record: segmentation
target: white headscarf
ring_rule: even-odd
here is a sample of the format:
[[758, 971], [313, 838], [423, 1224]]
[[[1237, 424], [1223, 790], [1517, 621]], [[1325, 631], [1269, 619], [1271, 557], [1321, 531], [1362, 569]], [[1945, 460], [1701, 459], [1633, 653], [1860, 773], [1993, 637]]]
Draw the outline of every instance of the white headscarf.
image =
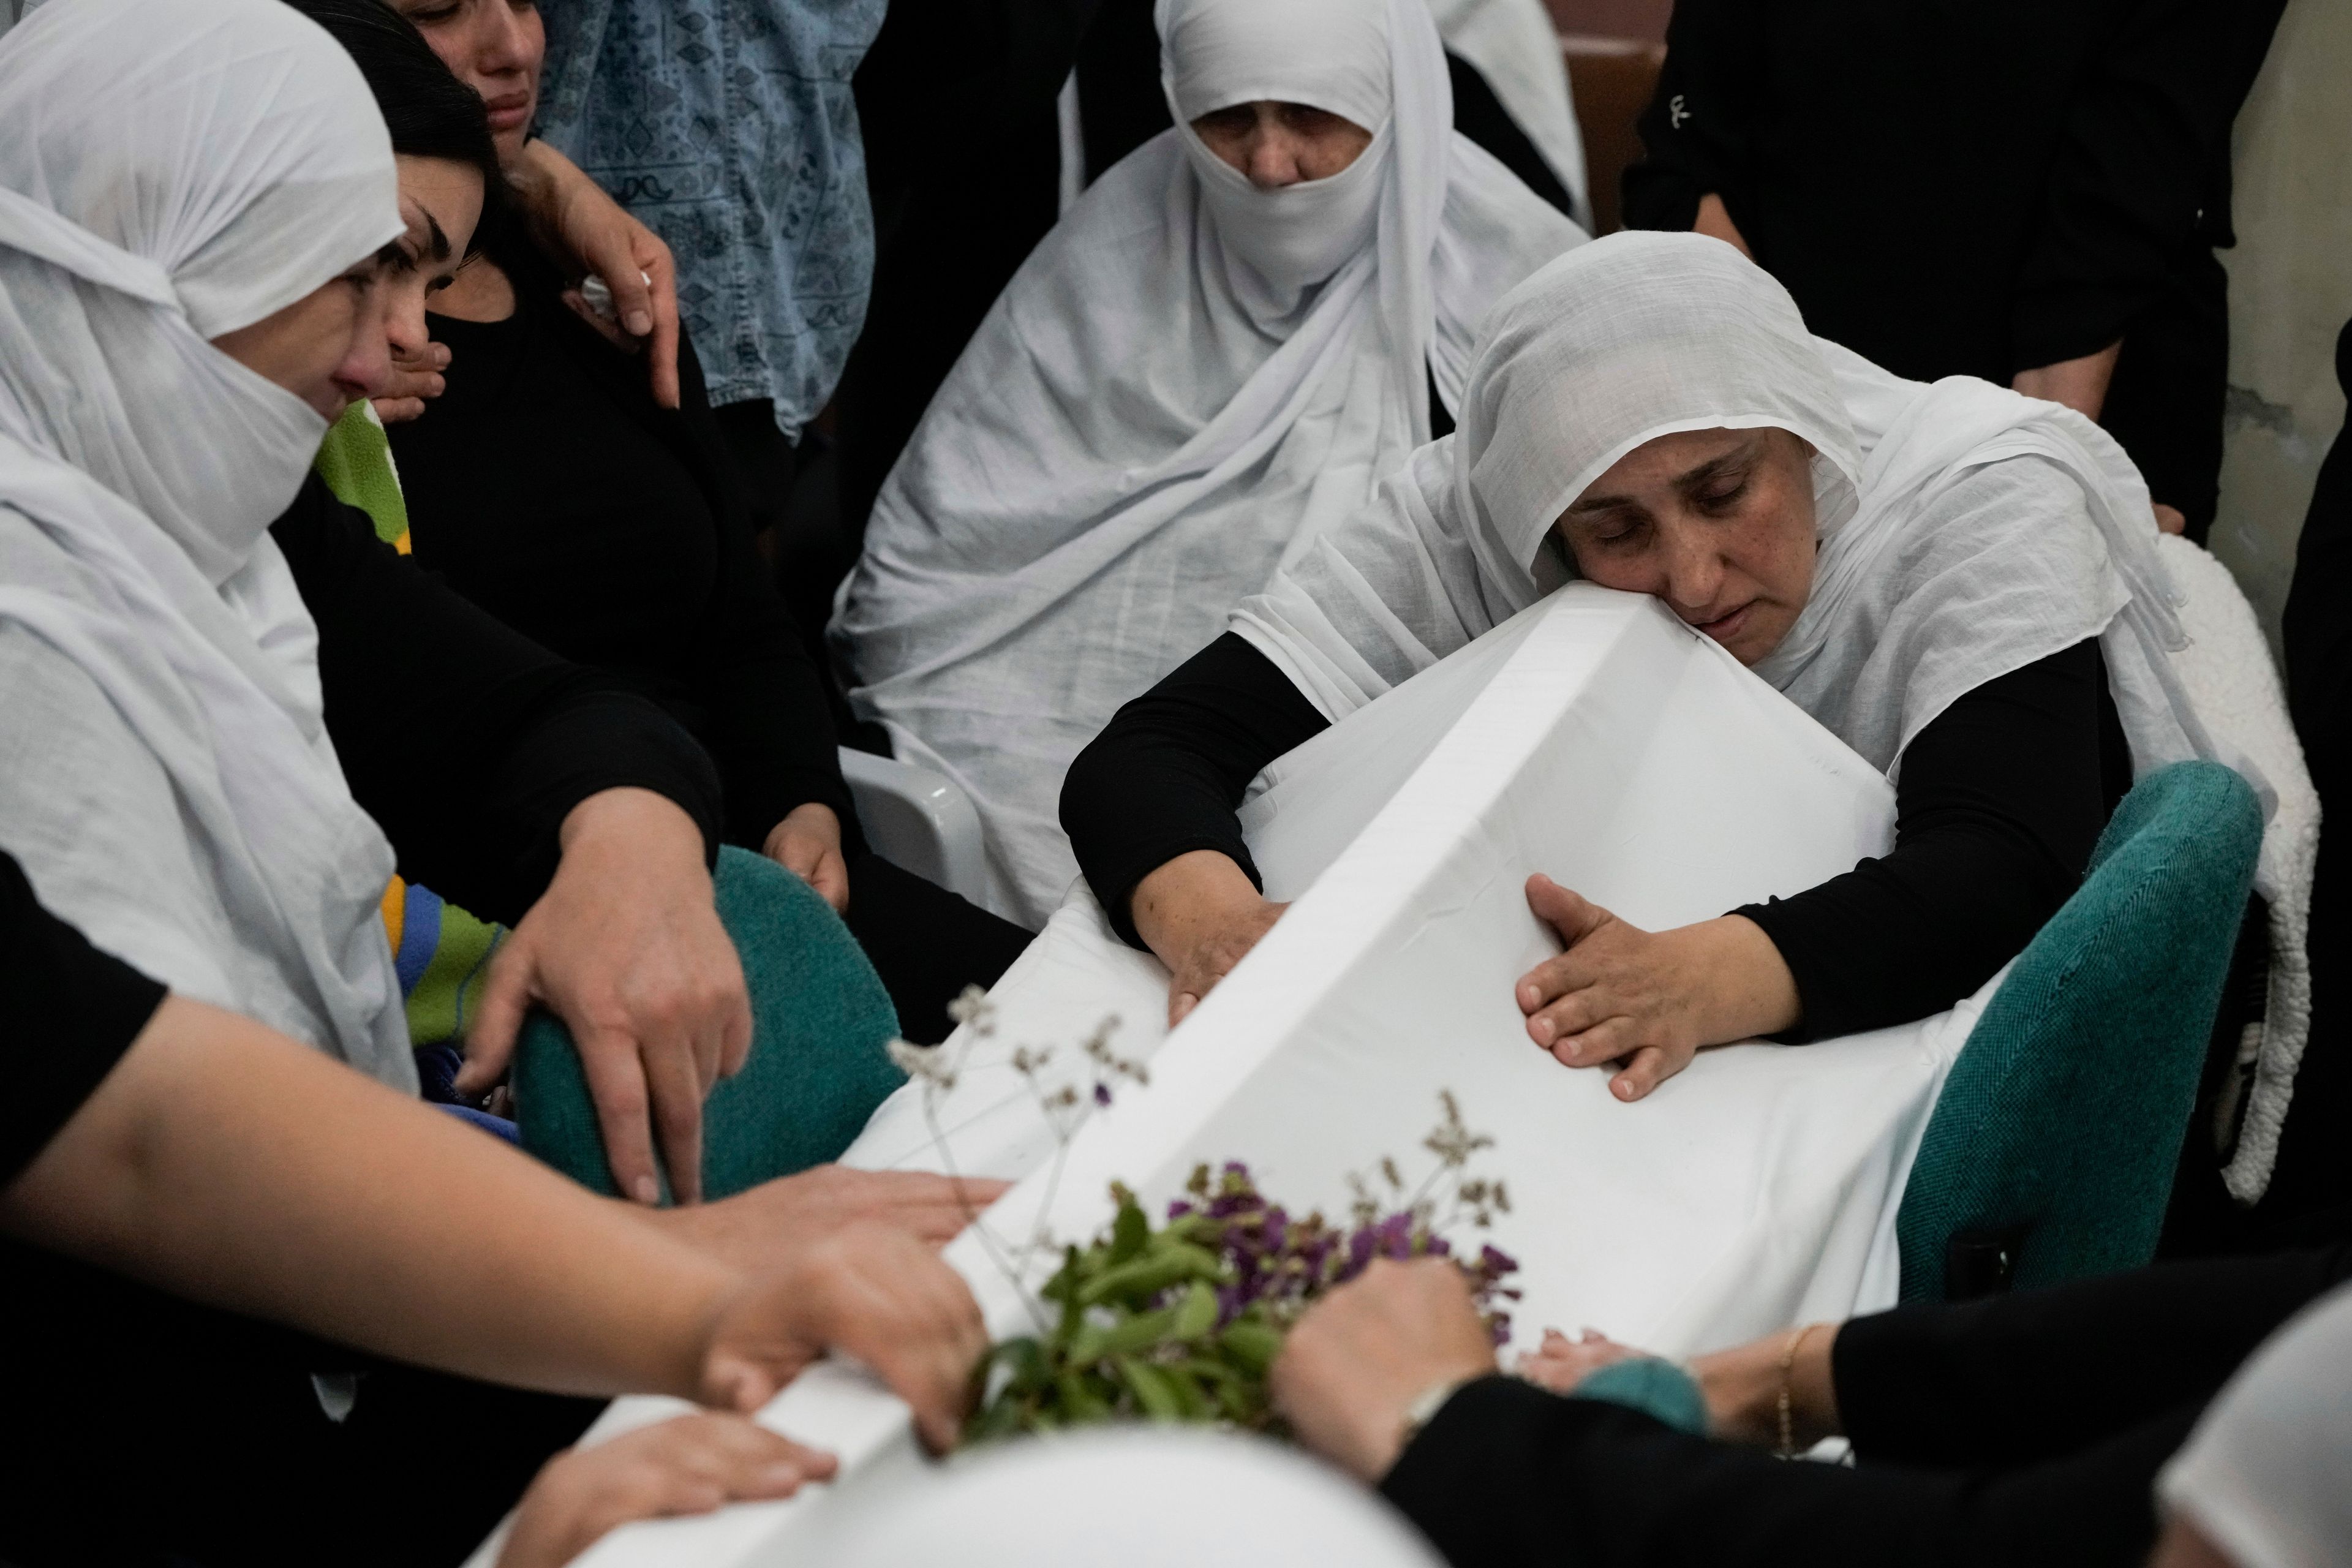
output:
[[[852, 702], [889, 728], [898, 754], [954, 776], [979, 805], [988, 838], [992, 906], [1034, 926], [1058, 904], [1076, 869], [1055, 817], [1067, 764], [1117, 710], [1215, 637], [1232, 605], [1284, 558], [1365, 503], [1380, 479], [1429, 436], [1428, 380], [1458, 400], [1479, 320], [1504, 290], [1584, 237], [1490, 157], [1454, 133], [1444, 53], [1423, 0], [1159, 0], [1164, 84], [1177, 123], [1100, 178], [1016, 274], [941, 389], [879, 497], [834, 631], [860, 681]], [[1369, 149], [1335, 177], [1263, 192], [1208, 151], [1188, 122], [1213, 109], [1257, 99], [1308, 102], [1372, 130]]]
[[1786, 290], [1729, 246], [1700, 236], [1629, 232], [1589, 246], [1535, 274], [1495, 309], [1472, 369], [1459, 430], [1416, 453], [1371, 505], [1305, 552], [1235, 612], [1232, 624], [1335, 721], [1479, 636], [1567, 580], [1573, 568], [1550, 531], [1559, 513], [1619, 458], [1655, 437], [1691, 429], [1781, 427], [1811, 444], [1820, 546], [1811, 598], [1793, 629], [1755, 669], [1876, 766], [1893, 773], [1909, 740], [1969, 689], [2096, 636], [2138, 769], [2213, 752], [2172, 672], [2168, 655], [2183, 642], [2144, 483], [2115, 442], [2080, 414], [1962, 376], [1927, 384], [1902, 380], [1808, 332]]
[[[175, 820], [106, 823], [102, 834], [76, 833], [66, 802], [27, 800], [0, 781], [0, 844], [17, 855], [50, 905], [103, 946], [169, 984], [257, 1017], [400, 1085], [415, 1081], [379, 904], [394, 860], [382, 833], [352, 799], [323, 725], [314, 626], [267, 527], [292, 500], [328, 426], [303, 401], [228, 358], [207, 342], [301, 299], [402, 232], [389, 137], [358, 68], [325, 32], [277, 0], [54, 0], [0, 41], [0, 621], [23, 628], [87, 676], [170, 778], [180, 810]], [[238, 951], [210, 952], [204, 933], [164, 929], [140, 906], [155, 867], [192, 861], [207, 874]]]

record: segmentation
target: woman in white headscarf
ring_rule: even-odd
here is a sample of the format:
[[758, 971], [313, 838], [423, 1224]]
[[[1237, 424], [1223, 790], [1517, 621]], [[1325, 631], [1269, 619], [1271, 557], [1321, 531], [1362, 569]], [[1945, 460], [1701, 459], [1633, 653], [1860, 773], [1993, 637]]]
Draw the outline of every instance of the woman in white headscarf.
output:
[[944, 771], [973, 797], [986, 831], [992, 907], [1034, 927], [1059, 902], [1076, 870], [1053, 810], [1067, 763], [1115, 710], [1214, 634], [1235, 602], [1365, 502], [1381, 479], [1453, 418], [1479, 321], [1502, 292], [1584, 237], [1486, 154], [1454, 132], [1444, 49], [1423, 0], [1160, 0], [1164, 84], [1177, 123], [1104, 175], [1023, 267], [951, 374], [881, 493], [833, 633], [854, 674], [853, 706], [885, 727], [898, 756]]
[[1538, 877], [1529, 900], [1570, 945], [1517, 987], [1532, 1038], [1571, 1065], [1622, 1063], [1612, 1087], [1638, 1099], [1704, 1046], [1760, 1035], [1816, 1038], [1921, 1017], [1969, 994], [2017, 952], [2075, 886], [2107, 814], [2136, 772], [2212, 751], [2168, 663], [2181, 638], [2142, 482], [2115, 444], [2080, 415], [1968, 378], [1906, 383], [1809, 333], [1784, 289], [1730, 247], [1696, 235], [1614, 236], [1551, 264], [1499, 304], [1481, 341], [1458, 433], [1421, 449], [1370, 507], [1301, 552], [1233, 615], [1232, 631], [1120, 716], [1073, 769], [1062, 805], [1080, 860], [1116, 927], [1170, 963], [1172, 1016], [1186, 1012], [1280, 914], [1260, 896], [1233, 812], [1250, 779], [1269, 761], [1578, 576], [1657, 596], [1895, 779], [1900, 809], [1896, 850], [1817, 888], [1678, 931], [1643, 933]]
[[[0, 41], [0, 837], [50, 909], [175, 992], [244, 1014], [411, 1092], [417, 1087], [382, 907], [395, 857], [353, 786], [398, 830], [403, 858], [491, 892], [467, 903], [516, 924], [488, 973], [467, 1070], [487, 1089], [532, 1002], [572, 1022], [622, 1191], [656, 1197], [652, 1117], [680, 1198], [698, 1194], [701, 1099], [750, 1049], [743, 972], [712, 902], [717, 792], [707, 758], [652, 705], [527, 643], [432, 583], [306, 477], [331, 416], [386, 381], [394, 303], [420, 321], [426, 283], [454, 272], [482, 204], [485, 175], [454, 157], [419, 160], [417, 195], [403, 188], [384, 124], [352, 60], [315, 25], [276, 0], [53, 0]], [[406, 721], [422, 709], [468, 736], [467, 772], [417, 756]]]

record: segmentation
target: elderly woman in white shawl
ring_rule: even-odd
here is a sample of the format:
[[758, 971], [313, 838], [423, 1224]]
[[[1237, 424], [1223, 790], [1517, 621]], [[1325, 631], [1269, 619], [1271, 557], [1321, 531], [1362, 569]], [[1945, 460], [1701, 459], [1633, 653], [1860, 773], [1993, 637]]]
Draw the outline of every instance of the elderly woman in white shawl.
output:
[[1705, 1046], [1753, 1037], [1822, 1037], [1920, 1017], [1966, 996], [2021, 947], [2077, 884], [2106, 816], [2137, 771], [2211, 750], [2167, 661], [2181, 639], [2143, 484], [2114, 442], [2077, 414], [1968, 378], [1910, 384], [1808, 333], [1786, 290], [1730, 247], [1699, 236], [1637, 234], [1596, 242], [1549, 266], [1496, 307], [1471, 370], [1460, 431], [1421, 449], [1369, 508], [1299, 552], [1232, 616], [1232, 630], [1120, 715], [1072, 769], [1062, 807], [1079, 861], [1118, 930], [1169, 963], [1171, 1017], [1181, 1017], [1280, 915], [1260, 895], [1234, 809], [1264, 764], [1578, 576], [1659, 598], [1895, 780], [1899, 815], [1896, 849], [1820, 886], [1677, 931], [1642, 931], [1538, 876], [1528, 894], [1568, 949], [1518, 982], [1530, 1037], [1570, 1066], [1615, 1063], [1614, 1091], [1639, 1099]]
[[1164, 82], [1178, 123], [1107, 173], [1026, 262], [957, 364], [881, 493], [833, 633], [854, 675], [853, 707], [886, 728], [897, 755], [947, 773], [977, 804], [986, 835], [992, 908], [1034, 927], [1058, 904], [1076, 872], [1053, 805], [1069, 762], [1115, 711], [1213, 635], [1237, 600], [1357, 509], [1412, 448], [1452, 426], [1478, 322], [1501, 293], [1584, 237], [1485, 153], [1454, 132], [1444, 51], [1423, 0], [1159, 0]]

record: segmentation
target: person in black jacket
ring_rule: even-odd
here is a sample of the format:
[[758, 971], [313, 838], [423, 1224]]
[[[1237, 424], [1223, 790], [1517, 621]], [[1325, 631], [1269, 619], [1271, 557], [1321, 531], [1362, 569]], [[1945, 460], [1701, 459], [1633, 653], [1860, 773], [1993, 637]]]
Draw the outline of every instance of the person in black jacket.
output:
[[2057, 6], [1997, 0], [1954, 8], [1838, 0], [1678, 0], [1657, 93], [1640, 124], [1647, 158], [1625, 172], [1624, 211], [1629, 227], [1700, 230], [1740, 246], [1790, 289], [1812, 330], [1906, 377], [1972, 374], [2068, 405], [2105, 421], [2143, 470], [2166, 526], [2203, 542], [2217, 500], [2227, 353], [2226, 279], [2213, 248], [2231, 244], [2228, 132], [2262, 62], [2284, 0], [2091, 0]]
[[[564, 304], [565, 281], [495, 202], [483, 223], [480, 249], [431, 300], [431, 314], [397, 324], [398, 349], [421, 360], [426, 330], [444, 353], [443, 390], [418, 418], [391, 425], [417, 562], [472, 602], [560, 656], [608, 672], [678, 719], [713, 756], [723, 790], [722, 839], [767, 856], [805, 879], [840, 911], [881, 974], [908, 1038], [936, 1042], [950, 1028], [946, 1006], [967, 984], [990, 985], [1026, 944], [1029, 934], [869, 851], [841, 773], [826, 687], [753, 543], [745, 479], [707, 400], [692, 342], [679, 338], [677, 406], [663, 407], [614, 328]], [[481, 127], [482, 105], [406, 22], [373, 0], [293, 0], [351, 51], [387, 116], [407, 179], [462, 126]], [[536, 91], [537, 51], [515, 47], [521, 92]]]
[[[1312, 1308], [1294, 1327], [1271, 1373], [1275, 1405], [1302, 1442], [1381, 1490], [1459, 1568], [1512, 1568], [1540, 1561], [1607, 1568], [1706, 1563], [1724, 1568], [1944, 1564], [2137, 1568], [2159, 1536], [2154, 1483], [2239, 1365], [2298, 1313], [2352, 1279], [2352, 1247], [2174, 1265], [1960, 1304], [1925, 1304], [1786, 1331], [1691, 1363], [1708, 1415], [1708, 1435], [1691, 1435], [1603, 1398], [1560, 1396], [1622, 1349], [1555, 1340], [1522, 1368], [1530, 1382], [1504, 1377], [1458, 1268], [1447, 1260], [1382, 1261]], [[2171, 1568], [2226, 1562], [2176, 1524], [2158, 1561]], [[1832, 1435], [1851, 1440], [1856, 1468], [1782, 1460]], [[2324, 1558], [2314, 1556], [2250, 1556], [2245, 1566]]]

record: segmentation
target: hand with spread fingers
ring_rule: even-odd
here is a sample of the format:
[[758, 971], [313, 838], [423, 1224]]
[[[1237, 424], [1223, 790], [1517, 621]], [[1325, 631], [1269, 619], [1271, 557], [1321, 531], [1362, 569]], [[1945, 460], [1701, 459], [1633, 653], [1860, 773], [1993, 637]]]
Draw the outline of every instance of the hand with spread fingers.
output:
[[748, 1283], [715, 1314], [699, 1374], [701, 1402], [717, 1408], [756, 1411], [815, 1360], [827, 1353], [842, 1354], [867, 1367], [911, 1407], [919, 1438], [935, 1454], [954, 1447], [972, 1393], [971, 1372], [988, 1347], [987, 1331], [970, 1289], [930, 1247], [900, 1230], [867, 1220], [845, 1226], [798, 1249], [783, 1266]]
[[621, 1435], [593, 1447], [563, 1450], [549, 1460], [525, 1492], [497, 1562], [499, 1568], [562, 1568], [619, 1525], [644, 1520], [709, 1513], [729, 1503], [788, 1498], [808, 1482], [830, 1479], [838, 1468], [835, 1458], [773, 1434], [742, 1415], [705, 1412], [680, 1416]]
[[505, 1073], [528, 1006], [543, 1004], [570, 1027], [602, 1130], [606, 1156], [621, 1193], [645, 1205], [656, 1204], [655, 1134], [676, 1201], [689, 1205], [700, 1197], [702, 1105], [717, 1081], [740, 1069], [749, 1054], [752, 1032], [749, 996], [739, 957], [718, 915], [700, 830], [681, 807], [647, 789], [616, 788], [596, 794], [572, 809], [561, 829], [562, 858], [553, 879], [494, 958], [456, 1086], [463, 1095], [485, 1092]]
[[1529, 907], [1559, 935], [1566, 951], [1520, 977], [1515, 992], [1531, 1039], [1568, 1067], [1614, 1066], [1610, 1090], [1623, 1101], [1638, 1100], [1689, 1065], [1699, 1048], [1782, 1031], [1796, 1024], [1801, 1013], [1793, 978], [1770, 939], [1751, 921], [1735, 915], [1663, 931], [1644, 931], [1538, 873], [1526, 885]]

